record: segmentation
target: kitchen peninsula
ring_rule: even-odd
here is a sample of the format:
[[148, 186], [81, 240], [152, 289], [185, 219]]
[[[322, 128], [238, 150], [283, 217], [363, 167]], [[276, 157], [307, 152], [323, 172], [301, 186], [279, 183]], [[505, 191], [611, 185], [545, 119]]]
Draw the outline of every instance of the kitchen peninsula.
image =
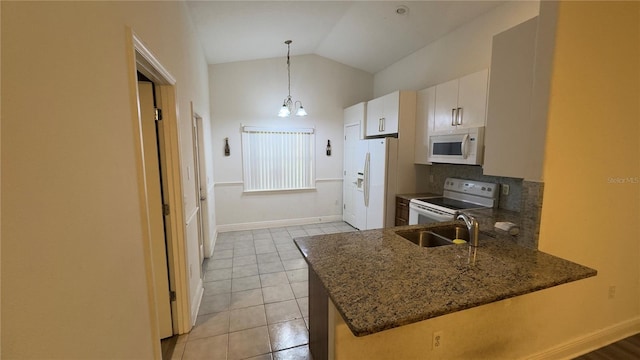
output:
[[[456, 245], [422, 248], [396, 234], [398, 230], [435, 227], [423, 225], [417, 225], [375, 230], [296, 238], [295, 242], [309, 265], [309, 282], [310, 348], [315, 359], [348, 358], [355, 356], [386, 358], [390, 356], [413, 358], [438, 355], [436, 339], [440, 324], [449, 316], [477, 309], [483, 305], [493, 306], [496, 302], [597, 275], [596, 270], [541, 252], [516, 245], [507, 239], [484, 236], [480, 242], [475, 263], [469, 264], [468, 245]], [[472, 337], [481, 338], [483, 334], [461, 331], [458, 337], [449, 332], [448, 340], [449, 344]], [[460, 328], [475, 331], [473, 326], [461, 318], [448, 318], [449, 322], [458, 322]], [[501, 311], [497, 311], [485, 324], [499, 320]], [[485, 348], [484, 355], [496, 356], [499, 349], [494, 347], [489, 353]], [[435, 226], [447, 226], [446, 222]], [[439, 357], [446, 357], [443, 352]]]

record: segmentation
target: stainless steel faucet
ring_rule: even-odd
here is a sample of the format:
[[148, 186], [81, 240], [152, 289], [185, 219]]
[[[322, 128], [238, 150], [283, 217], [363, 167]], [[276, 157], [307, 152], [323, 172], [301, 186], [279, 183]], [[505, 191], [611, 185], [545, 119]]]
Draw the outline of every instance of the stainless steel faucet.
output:
[[469, 242], [471, 246], [476, 247], [478, 246], [479, 229], [479, 225], [477, 220], [472, 216], [464, 213], [460, 213], [457, 215], [457, 219], [462, 219], [465, 223], [468, 229], [469, 235]]

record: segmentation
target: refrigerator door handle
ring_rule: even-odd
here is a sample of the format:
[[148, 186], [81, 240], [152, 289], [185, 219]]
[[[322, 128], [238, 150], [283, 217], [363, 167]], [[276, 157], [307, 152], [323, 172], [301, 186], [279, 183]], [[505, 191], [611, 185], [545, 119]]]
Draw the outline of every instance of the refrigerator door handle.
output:
[[370, 206], [369, 205], [369, 184], [370, 178], [369, 180], [370, 172], [369, 174], [370, 168], [370, 154], [368, 151], [365, 158], [364, 177], [364, 202], [366, 207]]

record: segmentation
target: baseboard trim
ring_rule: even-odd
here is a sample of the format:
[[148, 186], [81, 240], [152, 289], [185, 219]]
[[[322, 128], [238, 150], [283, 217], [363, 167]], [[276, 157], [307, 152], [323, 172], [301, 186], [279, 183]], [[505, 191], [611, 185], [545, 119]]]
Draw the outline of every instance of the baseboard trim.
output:
[[198, 283], [196, 297], [195, 295], [195, 299], [192, 303], [196, 306], [192, 306], [191, 313], [191, 329], [190, 327], [189, 332], [195, 325], [204, 293], [204, 287], [202, 279], [200, 279]]
[[277, 220], [257, 222], [230, 224], [217, 225], [217, 229], [218, 233], [233, 231], [250, 230], [261, 229], [275, 227], [280, 227], [302, 225], [340, 221], [342, 221], [342, 215], [331, 215], [327, 216], [323, 216], [307, 218]]
[[219, 235], [218, 226], [216, 226], [214, 230], [213, 234], [210, 240], [210, 250], [208, 254], [204, 254], [205, 258], [211, 258], [213, 254], [217, 240], [217, 236]]
[[640, 317], [636, 317], [608, 327], [569, 341], [552, 348], [527, 357], [528, 360], [534, 360], [567, 359], [572, 359], [635, 334], [640, 333]]

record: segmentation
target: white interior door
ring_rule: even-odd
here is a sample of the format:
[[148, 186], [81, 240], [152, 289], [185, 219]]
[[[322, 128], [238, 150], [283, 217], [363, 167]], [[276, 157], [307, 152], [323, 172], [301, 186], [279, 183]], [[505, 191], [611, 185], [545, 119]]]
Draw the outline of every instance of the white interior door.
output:
[[[203, 191], [201, 182], [200, 171], [201, 164], [200, 163], [200, 151], [198, 123], [198, 116], [194, 114], [192, 117], [192, 139], [194, 163], [194, 182], [196, 195], [198, 199], [198, 205], [196, 218], [198, 222], [197, 226], [198, 232], [198, 241], [199, 263], [202, 264], [204, 260], [204, 232], [203, 227], [202, 204], [204, 203], [203, 198], [205, 201], [207, 196], [203, 197]], [[204, 271], [201, 271], [201, 276], [203, 275]]]
[[357, 187], [357, 175], [358, 169], [357, 160], [357, 150], [360, 133], [360, 124], [351, 124], [344, 127], [345, 140], [344, 145], [344, 160], [343, 183], [343, 220], [353, 226], [356, 226], [356, 204], [358, 192]]
[[139, 100], [143, 138], [143, 145], [148, 203], [151, 239], [152, 256], [154, 277], [154, 283], [156, 306], [161, 338], [173, 336], [171, 312], [171, 306], [165, 235], [160, 164], [158, 154], [158, 144], [156, 128], [155, 111], [152, 82], [138, 82]]
[[202, 242], [203, 244], [202, 253], [204, 257], [209, 257], [214, 249], [210, 249], [211, 241], [209, 237], [210, 231], [208, 204], [207, 193], [208, 195], [206, 170], [204, 164], [205, 155], [204, 150], [204, 132], [202, 119], [198, 114], [194, 113], [192, 108], [194, 122], [196, 139], [193, 141], [197, 149], [193, 149], [196, 156], [197, 166], [196, 165], [198, 183], [196, 191], [199, 198], [200, 216], [200, 227]]

